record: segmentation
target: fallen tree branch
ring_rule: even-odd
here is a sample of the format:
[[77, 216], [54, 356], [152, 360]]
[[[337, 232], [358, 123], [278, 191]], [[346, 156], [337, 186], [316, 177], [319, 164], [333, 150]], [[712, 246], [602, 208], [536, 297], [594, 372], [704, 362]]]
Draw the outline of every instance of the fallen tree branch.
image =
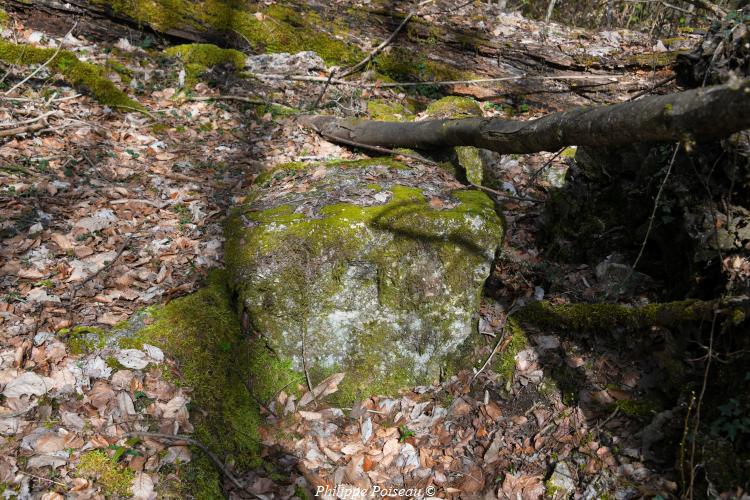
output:
[[504, 154], [555, 151], [565, 146], [616, 146], [639, 142], [673, 142], [687, 139], [702, 140], [715, 140], [750, 127], [750, 78], [730, 84], [696, 89], [668, 95], [645, 97], [639, 100], [595, 107], [581, 107], [526, 121], [491, 118], [444, 119], [415, 122], [391, 122], [345, 119], [322, 115], [302, 117], [302, 123], [328, 136], [370, 145], [389, 148], [436, 149], [458, 146], [475, 146]]
[[407, 82], [386, 82], [364, 83], [336, 78], [302, 75], [267, 74], [261, 73], [250, 73], [249, 76], [260, 79], [285, 80], [327, 84], [352, 86], [362, 88], [378, 88], [428, 86], [445, 86], [471, 84], [494, 83], [522, 80], [536, 81], [553, 80], [608, 80], [608, 84], [618, 82], [618, 77], [611, 75], [579, 75], [534, 76], [524, 75], [505, 77], [464, 80], [427, 81]]
[[750, 310], [750, 299], [746, 295], [731, 298], [705, 301], [691, 299], [673, 302], [649, 304], [642, 306], [631, 306], [612, 303], [590, 304], [574, 304], [554, 305], [546, 301], [536, 301], [527, 305], [514, 314], [514, 318], [534, 325], [538, 327], [582, 333], [608, 332], [620, 328], [631, 331], [639, 330], [653, 326], [672, 327], [681, 324], [696, 322], [704, 322], [710, 320], [716, 315], [732, 320], [739, 311], [745, 318]]
[[[369, 145], [326, 134], [318, 130], [315, 130], [322, 136], [334, 142], [354, 147], [370, 150], [375, 152], [408, 158], [430, 165], [440, 167], [439, 163], [421, 156], [409, 153], [381, 147]], [[500, 198], [539, 203], [541, 201], [534, 198], [516, 196], [505, 193], [483, 186], [474, 183], [470, 183], [471, 187], [488, 192]]]

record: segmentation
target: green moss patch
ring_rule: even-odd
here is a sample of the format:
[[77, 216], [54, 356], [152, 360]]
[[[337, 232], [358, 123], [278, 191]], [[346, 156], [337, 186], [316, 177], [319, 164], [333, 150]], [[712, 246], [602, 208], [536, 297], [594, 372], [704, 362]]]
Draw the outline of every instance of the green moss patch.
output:
[[430, 60], [421, 54], [405, 48], [394, 47], [390, 50], [376, 56], [373, 61], [374, 67], [377, 71], [395, 79], [399, 81], [424, 81], [427, 86], [430, 81], [459, 80], [469, 79], [473, 77], [472, 73], [459, 70], [446, 64]]
[[182, 27], [208, 31], [214, 31], [235, 37], [238, 33], [250, 43], [255, 52], [286, 52], [293, 53], [308, 50], [316, 51], [327, 63], [352, 64], [365, 56], [359, 49], [324, 32], [319, 27], [325, 24], [318, 14], [312, 10], [299, 12], [289, 7], [279, 5], [263, 6], [249, 6], [233, 0], [207, 0], [196, 2], [184, 0], [94, 0], [98, 3], [109, 6], [112, 10], [161, 31]]
[[99, 328], [88, 326], [77, 326], [72, 328], [63, 328], [57, 332], [57, 336], [68, 345], [71, 353], [75, 355], [83, 355], [105, 346], [107, 338], [106, 332]]
[[[470, 98], [455, 96], [448, 96], [431, 103], [426, 109], [426, 113], [430, 118], [439, 119], [457, 119], [483, 116], [482, 110], [478, 102]], [[454, 148], [457, 163], [464, 172], [467, 180], [472, 184], [481, 185], [484, 180], [485, 162], [479, 148], [468, 146], [460, 146]]]
[[132, 482], [134, 478], [134, 472], [128, 468], [114, 463], [106, 453], [99, 450], [84, 453], [80, 458], [76, 470], [79, 475], [95, 480], [96, 484], [100, 486], [105, 495], [110, 496], [129, 497], [131, 494], [130, 490]]
[[197, 64], [206, 67], [211, 67], [222, 64], [230, 64], [237, 70], [242, 69], [245, 64], [245, 57], [243, 53], [237, 50], [231, 49], [224, 49], [211, 44], [185, 44], [167, 48], [164, 52], [169, 56], [178, 58], [187, 64]]
[[179, 58], [184, 64], [186, 76], [186, 87], [192, 87], [198, 80], [199, 76], [211, 68], [224, 64], [231, 65], [235, 71], [241, 70], [245, 64], [245, 57], [242, 52], [232, 49], [224, 49], [211, 44], [199, 44], [187, 44], [175, 46], [165, 49], [164, 53], [168, 56]]
[[484, 115], [479, 104], [471, 98], [455, 96], [448, 96], [433, 102], [427, 107], [426, 112], [431, 118], [450, 118], [455, 119], [471, 117], [480, 117]]
[[10, 64], [22, 64], [26, 65], [43, 64], [54, 56], [53, 60], [48, 64], [48, 68], [61, 74], [68, 83], [90, 94], [100, 103], [111, 107], [127, 109], [137, 111], [144, 110], [143, 106], [130, 98], [106, 78], [106, 70], [94, 64], [82, 62], [70, 51], [62, 50], [55, 56], [56, 49], [48, 49], [35, 47], [27, 44], [16, 44], [0, 39], [0, 60]]
[[493, 363], [494, 370], [499, 374], [507, 381], [512, 381], [515, 370], [516, 362], [515, 358], [517, 354], [528, 347], [529, 343], [525, 332], [514, 318], [509, 318], [505, 327], [510, 337], [510, 340], [505, 348]]
[[374, 120], [389, 121], [410, 121], [414, 119], [413, 111], [409, 109], [402, 104], [388, 101], [375, 99], [368, 101], [367, 108], [369, 117]]

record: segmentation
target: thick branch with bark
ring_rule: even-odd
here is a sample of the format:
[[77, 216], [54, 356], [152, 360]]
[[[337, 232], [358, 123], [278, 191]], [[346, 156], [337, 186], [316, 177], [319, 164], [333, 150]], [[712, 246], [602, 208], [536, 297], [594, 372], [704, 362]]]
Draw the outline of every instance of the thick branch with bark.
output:
[[618, 146], [636, 142], [671, 142], [685, 139], [710, 140], [721, 138], [750, 127], [750, 78], [731, 84], [691, 90], [668, 95], [646, 97], [639, 100], [604, 106], [578, 108], [527, 121], [479, 118], [430, 120], [419, 122], [388, 122], [346, 119], [320, 115], [301, 118], [303, 122], [331, 140], [339, 139], [388, 148], [410, 148], [427, 150], [456, 146], [474, 146], [505, 154], [555, 151], [566, 146]]

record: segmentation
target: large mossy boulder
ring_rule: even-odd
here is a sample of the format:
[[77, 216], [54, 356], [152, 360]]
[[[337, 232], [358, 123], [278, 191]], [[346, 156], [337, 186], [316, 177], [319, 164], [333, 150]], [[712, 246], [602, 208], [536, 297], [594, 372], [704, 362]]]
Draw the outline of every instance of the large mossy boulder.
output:
[[468, 190], [439, 168], [411, 167], [386, 159], [320, 164], [285, 164], [257, 179], [243, 206], [237, 208], [228, 220], [225, 258], [231, 287], [254, 332], [263, 338], [272, 356], [301, 374], [306, 368], [314, 385], [333, 373], [347, 373], [337, 395], [341, 402], [372, 394], [392, 392], [400, 388], [434, 381], [475, 330], [480, 293], [504, 230], [491, 200], [482, 192]]

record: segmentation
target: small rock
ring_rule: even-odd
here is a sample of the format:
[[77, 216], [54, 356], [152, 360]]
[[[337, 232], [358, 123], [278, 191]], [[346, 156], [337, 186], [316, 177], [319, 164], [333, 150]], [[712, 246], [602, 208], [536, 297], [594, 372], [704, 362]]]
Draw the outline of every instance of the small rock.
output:
[[570, 466], [565, 462], [560, 462], [556, 464], [553, 474], [546, 483], [547, 490], [547, 494], [554, 498], [567, 498], [576, 491], [576, 478], [571, 471]]
[[372, 421], [369, 417], [362, 423], [361, 434], [362, 442], [366, 444], [372, 435], [373, 431]]

